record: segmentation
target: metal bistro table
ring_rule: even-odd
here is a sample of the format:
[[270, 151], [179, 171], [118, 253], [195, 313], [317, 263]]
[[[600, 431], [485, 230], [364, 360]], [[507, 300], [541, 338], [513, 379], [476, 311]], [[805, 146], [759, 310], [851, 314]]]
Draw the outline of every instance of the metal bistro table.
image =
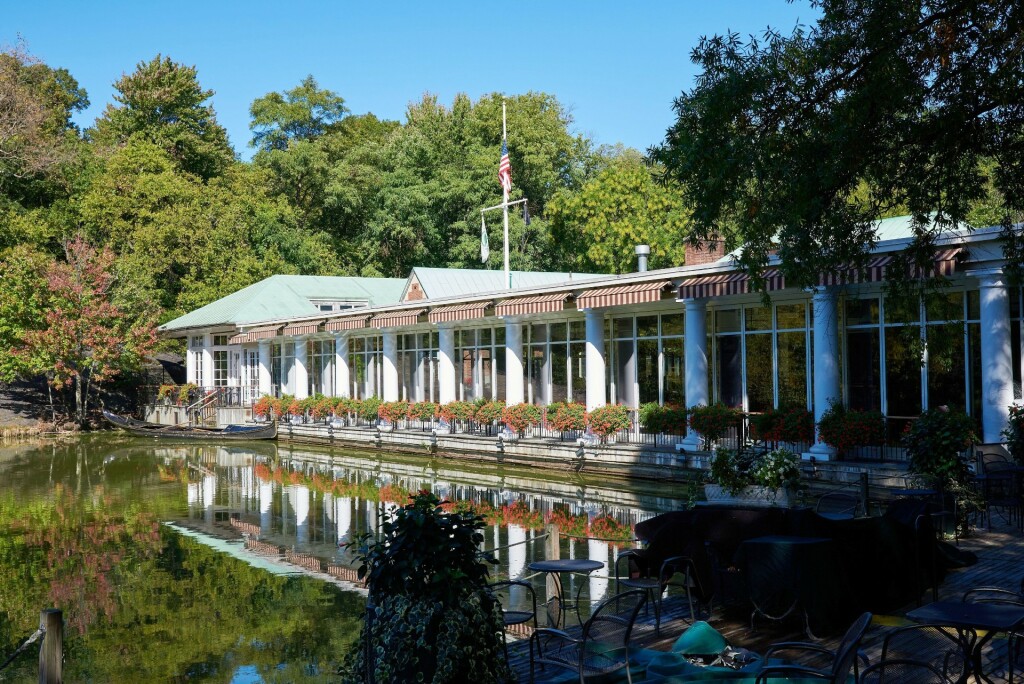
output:
[[[1024, 621], [1024, 607], [1012, 605], [991, 603], [977, 603], [954, 601], [938, 601], [923, 606], [907, 613], [907, 618], [916, 622], [952, 627], [960, 631], [960, 641], [969, 670], [977, 680], [993, 682], [982, 673], [982, 651], [985, 645], [993, 639], [997, 632], [1008, 632], [1017, 629]], [[984, 636], [979, 637], [975, 642], [964, 634], [964, 630], [984, 631]]]
[[551, 601], [547, 602], [547, 612], [550, 626], [557, 628], [566, 626], [563, 607], [569, 606], [576, 610], [578, 621], [582, 622], [579, 610], [579, 600], [583, 586], [582, 582], [577, 590], [575, 598], [570, 602], [565, 601], [563, 585], [560, 577], [564, 574], [576, 574], [587, 576], [593, 572], [604, 567], [604, 563], [586, 559], [558, 559], [531, 562], [528, 566], [529, 571], [545, 573], [554, 585], [557, 604], [557, 611], [552, 619]]

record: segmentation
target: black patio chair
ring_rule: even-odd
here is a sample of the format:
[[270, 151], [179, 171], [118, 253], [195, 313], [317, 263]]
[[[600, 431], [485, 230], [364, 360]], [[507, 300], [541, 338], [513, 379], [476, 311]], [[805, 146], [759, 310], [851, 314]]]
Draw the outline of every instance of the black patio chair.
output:
[[[507, 635], [507, 629], [512, 626], [528, 623], [532, 620], [534, 630], [538, 628], [537, 615], [537, 602], [535, 590], [530, 583], [520, 580], [502, 580], [489, 585], [502, 607], [503, 622], [505, 629], [503, 636], [506, 661], [508, 661]], [[528, 602], [523, 601], [528, 598]]]
[[530, 639], [530, 681], [534, 682], [536, 666], [552, 665], [578, 674], [580, 684], [584, 684], [586, 677], [605, 675], [625, 669], [627, 681], [631, 684], [629, 642], [637, 617], [647, 600], [647, 592], [643, 590], [632, 590], [615, 595], [601, 603], [582, 627], [581, 636], [575, 637], [561, 630], [542, 628], [535, 630]]
[[[691, 589], [697, 589], [699, 594], [698, 578], [693, 570], [693, 560], [686, 556], [675, 556], [665, 559], [655, 574], [639, 550], [631, 549], [620, 554], [616, 560], [615, 571], [616, 591], [621, 591], [620, 587], [643, 590], [648, 593], [649, 603], [653, 605], [655, 613], [655, 631], [660, 633], [660, 621], [663, 603], [663, 596], [668, 586], [679, 587], [685, 592], [689, 611], [687, 621], [691, 623], [698, 617], [699, 607], [695, 602]], [[681, 581], [671, 581], [678, 575], [682, 575]]]
[[[768, 680], [777, 677], [817, 678], [835, 684], [846, 684], [851, 672], [856, 676], [858, 669], [858, 657], [867, 666], [867, 658], [859, 649], [860, 642], [872, 619], [872, 613], [865, 612], [852, 623], [834, 651], [817, 644], [805, 642], [783, 642], [771, 645], [765, 653], [763, 661], [766, 665], [759, 670], [755, 684], [767, 684]], [[780, 658], [779, 654], [787, 652], [798, 655], [800, 661], [780, 664], [766, 664], [773, 658]]]
[[887, 633], [884, 638], [881, 653], [881, 661], [923, 661], [952, 681], [960, 681], [969, 667], [964, 656], [974, 647], [977, 637], [973, 630], [959, 630], [947, 626], [924, 624], [918, 624], [895, 629]]
[[956, 680], [950, 679], [933, 665], [929, 663], [910, 659], [900, 659], [884, 660], [868, 667], [863, 671], [858, 679], [858, 684], [953, 684]]
[[822, 517], [834, 520], [846, 520], [858, 517], [862, 510], [860, 496], [847, 492], [834, 491], [823, 494], [818, 500], [815, 507], [815, 512]]

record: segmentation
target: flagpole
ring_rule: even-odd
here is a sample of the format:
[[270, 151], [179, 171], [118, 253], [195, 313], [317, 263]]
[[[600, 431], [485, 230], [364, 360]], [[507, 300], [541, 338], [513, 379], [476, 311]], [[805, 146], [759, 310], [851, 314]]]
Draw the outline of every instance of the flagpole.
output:
[[[510, 290], [512, 286], [511, 281], [509, 249], [509, 218], [508, 214], [509, 198], [509, 189], [503, 184], [503, 215], [504, 237], [503, 243], [504, 259], [504, 274], [505, 286]], [[507, 141], [506, 116], [506, 105], [503, 99], [503, 141]]]

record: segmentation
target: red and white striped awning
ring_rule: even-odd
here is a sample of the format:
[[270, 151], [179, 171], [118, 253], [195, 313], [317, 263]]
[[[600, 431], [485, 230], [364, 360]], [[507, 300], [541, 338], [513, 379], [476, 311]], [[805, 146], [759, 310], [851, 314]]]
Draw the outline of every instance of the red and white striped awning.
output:
[[361, 329], [367, 327], [367, 323], [371, 316], [370, 314], [362, 314], [362, 315], [342, 317], [329, 319], [325, 326], [325, 330], [334, 332]]
[[[888, 269], [896, 259], [896, 255], [890, 254], [875, 257], [869, 260], [863, 270], [853, 268], [849, 269], [840, 269], [834, 272], [820, 274], [819, 285], [833, 285], [880, 282], [886, 279]], [[919, 268], [912, 276], [917, 278], [928, 277], [949, 277], [955, 273], [957, 260], [962, 250], [960, 246], [936, 251], [934, 258], [934, 267], [922, 273]]]
[[495, 316], [511, 316], [564, 311], [565, 300], [571, 295], [568, 291], [559, 293], [512, 298], [498, 303], [495, 308]]
[[369, 325], [374, 328], [380, 329], [394, 327], [414, 325], [418, 322], [418, 317], [427, 310], [421, 307], [420, 309], [396, 311], [377, 314], [371, 317], [369, 321]]
[[584, 292], [576, 297], [577, 309], [609, 307], [640, 304], [660, 301], [662, 290], [671, 285], [670, 281], [663, 281], [638, 283], [593, 289]]
[[440, 306], [432, 308], [428, 315], [428, 319], [431, 323], [454, 322], [483, 318], [486, 314], [486, 310], [493, 305], [493, 301], [487, 301], [483, 302], [475, 302], [463, 304]]
[[[683, 282], [679, 289], [679, 298], [683, 299], [694, 298], [694, 299], [746, 294], [750, 292], [750, 278], [748, 274], [740, 272], [733, 272], [693, 278]], [[783, 274], [777, 269], [769, 269], [763, 275], [767, 292], [785, 288], [785, 280]]]
[[319, 331], [320, 327], [326, 320], [319, 320], [317, 321], [308, 321], [286, 325], [282, 333], [284, 335], [302, 335], [313, 334]]
[[275, 326], [269, 326], [257, 328], [236, 334], [229, 339], [228, 344], [242, 344], [254, 342], [259, 340], [272, 338], [278, 335], [282, 327], [279, 325]]

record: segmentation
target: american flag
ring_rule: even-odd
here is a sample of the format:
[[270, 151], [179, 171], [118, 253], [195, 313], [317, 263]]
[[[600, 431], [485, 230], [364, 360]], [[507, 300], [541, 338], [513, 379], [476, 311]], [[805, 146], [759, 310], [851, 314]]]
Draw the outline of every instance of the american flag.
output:
[[499, 165], [498, 176], [499, 181], [505, 192], [511, 192], [511, 168], [507, 145], [505, 139], [502, 140], [502, 154]]

